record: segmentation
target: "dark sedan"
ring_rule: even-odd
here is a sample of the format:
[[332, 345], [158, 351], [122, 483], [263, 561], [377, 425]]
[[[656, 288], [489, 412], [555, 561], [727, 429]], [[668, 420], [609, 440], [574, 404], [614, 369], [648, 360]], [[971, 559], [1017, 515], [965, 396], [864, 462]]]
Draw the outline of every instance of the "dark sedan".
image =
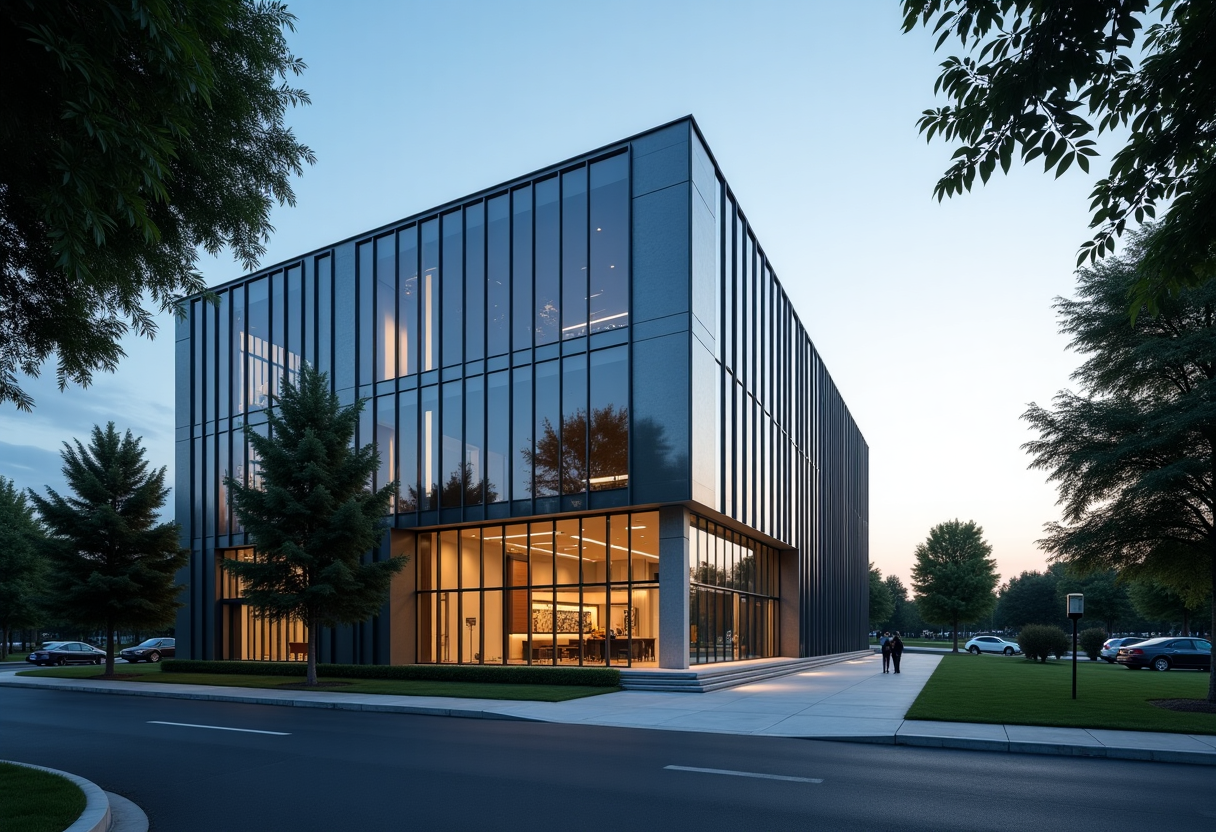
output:
[[1211, 643], [1205, 639], [1168, 637], [1150, 639], [1131, 646], [1119, 647], [1116, 662], [1130, 669], [1152, 668], [1159, 671], [1167, 671], [1171, 669], [1195, 669], [1210, 672], [1211, 664]]
[[175, 654], [175, 638], [151, 638], [136, 646], [122, 650], [120, 656], [130, 663], [136, 663], [140, 661], [147, 661], [151, 663], [159, 662], [163, 658], [173, 658]]
[[28, 654], [26, 661], [38, 665], [57, 665], [62, 666], [74, 663], [79, 663], [99, 665], [105, 661], [106, 655], [103, 651], [82, 642], [50, 642]]

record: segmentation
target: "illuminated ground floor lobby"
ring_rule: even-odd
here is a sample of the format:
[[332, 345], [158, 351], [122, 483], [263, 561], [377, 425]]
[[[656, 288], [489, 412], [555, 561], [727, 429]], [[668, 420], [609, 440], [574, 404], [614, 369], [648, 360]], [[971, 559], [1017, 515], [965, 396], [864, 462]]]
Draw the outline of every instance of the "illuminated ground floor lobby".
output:
[[[551, 665], [673, 668], [797, 655], [781, 648], [781, 567], [792, 568], [794, 555], [714, 523], [677, 505], [658, 509], [480, 524], [448, 529], [392, 530], [389, 545], [390, 554], [408, 556], [409, 564], [396, 581], [372, 649], [393, 664]], [[263, 622], [242, 601], [239, 583], [221, 578], [222, 633], [218, 641], [231, 659], [294, 660], [306, 635], [301, 626]], [[347, 638], [368, 640], [355, 629], [322, 634], [322, 661], [344, 661], [337, 644]], [[250, 548], [223, 551], [222, 557], [256, 557]]]

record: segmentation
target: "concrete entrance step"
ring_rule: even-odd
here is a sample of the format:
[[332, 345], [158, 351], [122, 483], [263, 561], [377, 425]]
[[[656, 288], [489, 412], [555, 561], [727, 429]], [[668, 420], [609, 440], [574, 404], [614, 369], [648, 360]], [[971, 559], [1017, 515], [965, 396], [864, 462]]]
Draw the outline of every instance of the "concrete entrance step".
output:
[[701, 693], [728, 688], [795, 673], [839, 662], [873, 656], [869, 649], [851, 652], [804, 658], [779, 658], [739, 661], [696, 666], [686, 670], [674, 670], [655, 668], [639, 668], [621, 669], [621, 687], [628, 690]]

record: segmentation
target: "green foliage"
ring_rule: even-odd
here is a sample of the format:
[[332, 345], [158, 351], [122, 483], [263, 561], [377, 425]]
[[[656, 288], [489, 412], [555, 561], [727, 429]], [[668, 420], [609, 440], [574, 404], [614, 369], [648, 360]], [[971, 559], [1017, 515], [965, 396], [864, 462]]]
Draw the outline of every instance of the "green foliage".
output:
[[[1083, 629], [1079, 634], [1078, 639], [1080, 649], [1084, 651], [1090, 660], [1097, 660], [1107, 636], [1106, 632], [1100, 628], [1094, 628]], [[1088, 597], [1086, 603], [1088, 608]]]
[[[1162, 300], [1157, 316], [1139, 315], [1130, 326], [1126, 314], [1127, 295], [1135, 285], [1142, 250], [1137, 236], [1128, 257], [1111, 258], [1079, 273], [1079, 298], [1056, 300], [1063, 332], [1071, 337], [1071, 347], [1087, 357], [1073, 377], [1082, 387], [1081, 395], [1067, 390], [1056, 395], [1051, 410], [1032, 404], [1023, 416], [1040, 437], [1023, 446], [1032, 456], [1031, 467], [1046, 471], [1059, 490], [1063, 521], [1046, 525], [1047, 537], [1039, 543], [1053, 557], [1081, 575], [1117, 570], [1122, 580], [1155, 580], [1199, 600], [1210, 598], [1216, 585], [1216, 527], [1212, 523], [1216, 477], [1216, 413], [1211, 404], [1216, 395], [1216, 281]], [[1211, 678], [1209, 699], [1216, 703], [1216, 675]]]
[[7, 657], [12, 631], [18, 628], [37, 626], [42, 613], [37, 601], [43, 593], [45, 577], [45, 561], [42, 550], [45, 544], [45, 533], [28, 502], [25, 494], [19, 491], [11, 480], [0, 475], [0, 659]]
[[918, 612], [925, 621], [937, 624], [950, 624], [954, 633], [954, 650], [958, 649], [957, 631], [960, 622], [972, 622], [986, 617], [994, 608], [996, 601], [994, 591], [999, 579], [995, 562], [991, 557], [991, 547], [983, 538], [983, 529], [971, 521], [964, 523], [956, 519], [933, 527], [926, 541], [917, 546], [915, 566], [912, 573]]
[[1120, 622], [1134, 617], [1134, 611], [1128, 596], [1126, 585], [1118, 580], [1118, 574], [1113, 570], [1104, 570], [1091, 573], [1083, 578], [1063, 577], [1059, 585], [1060, 601], [1059, 605], [1061, 610], [1065, 607], [1067, 594], [1082, 592], [1084, 598], [1085, 620], [1101, 622], [1108, 632], [1115, 632]]
[[997, 605], [996, 618], [999, 626], [1019, 629], [1029, 624], [1056, 624], [1066, 619], [1064, 606], [1059, 594], [1058, 587], [1062, 570], [1061, 566], [1055, 566], [1043, 572], [1025, 571], [1019, 576], [1011, 579], [1002, 587]]
[[[588, 668], [531, 666], [375, 665], [321, 664], [325, 676], [353, 679], [377, 679], [474, 682], [501, 684], [535, 684], [610, 687], [620, 684], [620, 670], [613, 668]], [[213, 661], [175, 659], [160, 663], [165, 673], [201, 673], [253, 675], [299, 676], [300, 664], [287, 662]]]
[[365, 400], [343, 409], [329, 387], [326, 375], [305, 364], [296, 384], [287, 383], [267, 414], [269, 437], [248, 430], [248, 440], [261, 461], [262, 481], [260, 488], [226, 477], [235, 511], [256, 551], [252, 560], [223, 560], [223, 566], [243, 582], [245, 602], [268, 620], [300, 619], [309, 632], [309, 684], [315, 683], [316, 637], [318, 628], [358, 623], [379, 612], [387, 597], [392, 578], [406, 564], [403, 557], [363, 563], [363, 556], [377, 546], [385, 535], [384, 519], [398, 485], [394, 481], [373, 492], [366, 485], [379, 466], [379, 456], [373, 443], [358, 449], [350, 447]]
[[960, 143], [952, 164], [934, 188], [938, 199], [971, 189], [977, 174], [986, 183], [998, 164], [1008, 174], [1016, 149], [1025, 164], [1042, 158], [1045, 170], [1060, 176], [1074, 163], [1085, 173], [1096, 153], [1093, 131], [1126, 134], [1125, 142], [1112, 158], [1109, 175], [1096, 183], [1091, 195], [1093, 238], [1082, 246], [1077, 265], [1110, 254], [1129, 223], [1153, 220], [1159, 207], [1167, 206], [1159, 230], [1149, 245], [1140, 278], [1134, 285], [1136, 304], [1154, 303], [1182, 287], [1201, 285], [1213, 276], [1213, 242], [1216, 238], [1216, 95], [1216, 4], [1191, 0], [1094, 0], [1064, 5], [1033, 0], [903, 0], [904, 31], [923, 25], [939, 35], [936, 48], [957, 36], [964, 54], [945, 59], [935, 89], [952, 103], [924, 112], [917, 126], [929, 141], [935, 136]]
[[156, 522], [169, 492], [165, 485], [165, 468], [149, 471], [141, 442], [128, 431], [120, 437], [112, 421], [103, 430], [95, 425], [88, 448], [77, 439], [74, 446], [64, 443], [62, 472], [74, 496], [65, 497], [48, 488], [46, 497], [29, 494], [50, 535], [45, 548], [50, 561], [49, 591], [46, 596], [47, 610], [60, 620], [84, 627], [105, 627], [107, 643], [106, 674], [113, 673], [114, 637], [116, 628], [154, 629], [173, 625], [180, 602], [175, 573], [188, 563], [188, 551], [179, 547], [180, 527], [174, 522]]
[[1058, 659], [1070, 650], [1070, 638], [1061, 627], [1045, 625], [1030, 625], [1022, 628], [1018, 636], [1018, 643], [1026, 657], [1032, 661], [1046, 662], [1049, 656], [1053, 655]]
[[1210, 600], [1194, 603], [1167, 586], [1155, 581], [1146, 580], [1134, 582], [1128, 586], [1129, 598], [1136, 612], [1145, 619], [1156, 624], [1163, 624], [1168, 627], [1181, 626], [1184, 634], [1189, 633], [1189, 624], [1193, 621], [1201, 623], [1211, 617]]
[[871, 629], [889, 621], [894, 613], [895, 603], [890, 587], [885, 583], [881, 575], [881, 571], [874, 565], [870, 563], [869, 574], [869, 621]]
[[53, 354], [57, 356], [59, 385], [90, 383], [93, 370], [113, 371], [124, 354], [118, 342], [129, 329], [151, 338], [156, 329], [148, 303], [168, 311], [178, 298], [207, 288], [195, 266], [200, 251], [216, 254], [228, 246], [248, 270], [264, 254], [273, 204], [295, 204], [290, 180], [316, 159], [283, 122], [287, 107], [309, 103], [307, 94], [286, 84], [305, 67], [288, 51], [284, 35], [295, 19], [282, 3], [256, 0], [183, 0], [173, 3], [109, 0], [81, 3], [11, 0], [0, 5], [0, 179], [0, 398], [28, 411], [34, 402], [18, 383], [18, 373], [34, 375]]

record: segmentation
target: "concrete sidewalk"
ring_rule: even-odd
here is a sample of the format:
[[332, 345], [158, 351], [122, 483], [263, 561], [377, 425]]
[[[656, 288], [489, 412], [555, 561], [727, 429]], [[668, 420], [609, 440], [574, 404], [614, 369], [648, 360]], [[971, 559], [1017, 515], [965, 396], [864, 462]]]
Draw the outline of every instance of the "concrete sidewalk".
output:
[[0, 675], [0, 685], [203, 700], [384, 712], [755, 735], [950, 748], [1216, 765], [1216, 736], [1005, 725], [911, 721], [903, 717], [942, 658], [936, 655], [905, 656], [901, 674], [882, 675], [878, 657], [856, 659], [739, 687], [699, 694], [627, 691], [555, 703], [360, 694], [331, 691], [265, 690], [208, 686], [17, 677], [8, 673]]

